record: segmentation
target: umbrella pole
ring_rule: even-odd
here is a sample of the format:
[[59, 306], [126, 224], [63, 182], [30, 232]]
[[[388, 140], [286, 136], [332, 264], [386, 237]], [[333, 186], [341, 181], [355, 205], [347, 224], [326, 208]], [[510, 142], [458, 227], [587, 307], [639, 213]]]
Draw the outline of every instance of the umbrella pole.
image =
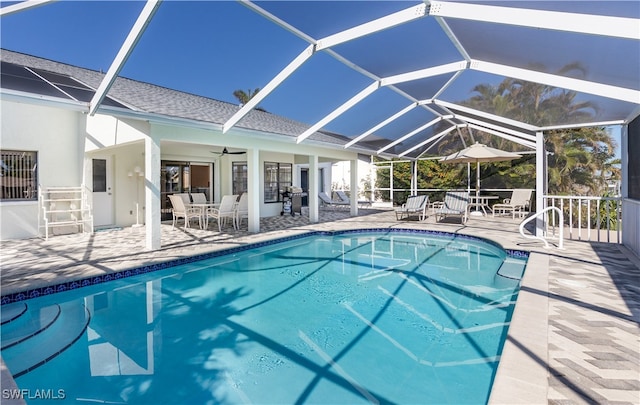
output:
[[476, 216], [481, 216], [483, 215], [479, 208], [479, 204], [480, 200], [479, 201], [480, 185], [480, 162], [481, 161], [477, 160], [476, 177], [476, 190], [475, 207], [475, 211], [472, 212], [471, 215]]
[[470, 164], [471, 163], [467, 162], [467, 168], [468, 182], [467, 186], [468, 190], [467, 190], [470, 195], [471, 190], [470, 187], [471, 182], [470, 175]]
[[480, 197], [479, 196], [480, 190], [480, 162], [478, 159], [477, 163], [477, 167], [476, 192], [476, 198]]

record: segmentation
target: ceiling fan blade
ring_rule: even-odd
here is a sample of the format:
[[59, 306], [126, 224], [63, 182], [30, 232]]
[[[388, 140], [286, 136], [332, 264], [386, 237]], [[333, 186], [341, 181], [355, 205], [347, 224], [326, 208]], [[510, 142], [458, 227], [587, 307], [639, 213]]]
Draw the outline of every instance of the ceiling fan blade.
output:
[[221, 152], [209, 151], [212, 153], [217, 154], [220, 156], [226, 155], [229, 154], [244, 154], [247, 152], [245, 151], [239, 151], [229, 152], [227, 148], [225, 146]]

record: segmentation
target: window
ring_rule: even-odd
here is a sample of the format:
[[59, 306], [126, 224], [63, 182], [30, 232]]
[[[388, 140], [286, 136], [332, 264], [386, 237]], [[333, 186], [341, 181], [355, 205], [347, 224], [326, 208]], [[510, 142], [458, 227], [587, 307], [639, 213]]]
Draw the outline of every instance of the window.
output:
[[92, 172], [93, 174], [92, 179], [93, 187], [92, 192], [107, 192], [107, 161], [104, 159], [92, 159]]
[[37, 186], [38, 182], [37, 175], [37, 152], [0, 150], [0, 200], [5, 201], [32, 200], [37, 200]]
[[264, 176], [265, 180], [264, 195], [264, 203], [275, 202], [282, 202], [282, 197], [281, 192], [285, 191], [287, 187], [292, 185], [292, 164], [288, 163], [281, 163], [265, 162], [265, 167]]
[[248, 191], [247, 176], [248, 175], [247, 164], [246, 162], [232, 162], [232, 194], [237, 195], [244, 193]]

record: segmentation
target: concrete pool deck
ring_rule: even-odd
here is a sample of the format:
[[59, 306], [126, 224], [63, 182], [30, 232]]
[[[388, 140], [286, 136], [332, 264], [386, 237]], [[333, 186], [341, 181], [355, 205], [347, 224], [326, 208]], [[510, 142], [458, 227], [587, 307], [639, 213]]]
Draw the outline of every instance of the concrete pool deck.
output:
[[[508, 217], [473, 217], [463, 226], [456, 219], [436, 224], [432, 214], [424, 223], [413, 220], [397, 221], [394, 212], [388, 210], [366, 209], [356, 218], [341, 210], [321, 211], [320, 223], [311, 224], [305, 216], [264, 218], [261, 222], [261, 232], [256, 234], [225, 228], [222, 233], [196, 229], [171, 228], [171, 224], [162, 226], [162, 249], [151, 252], [144, 250], [144, 227], [105, 230], [90, 234], [63, 235], [44, 239], [4, 241], [0, 247], [1, 291], [3, 295], [71, 280], [106, 274], [143, 265], [315, 230], [339, 230], [361, 228], [393, 228], [426, 229], [478, 236], [496, 241], [507, 249], [526, 250], [531, 254], [490, 399], [494, 404], [558, 404], [597, 403], [640, 404], [640, 261], [622, 245], [613, 244], [565, 241], [565, 250], [544, 249], [541, 242], [523, 238], [518, 232], [519, 220]], [[2, 386], [7, 387], [11, 378], [3, 369]]]

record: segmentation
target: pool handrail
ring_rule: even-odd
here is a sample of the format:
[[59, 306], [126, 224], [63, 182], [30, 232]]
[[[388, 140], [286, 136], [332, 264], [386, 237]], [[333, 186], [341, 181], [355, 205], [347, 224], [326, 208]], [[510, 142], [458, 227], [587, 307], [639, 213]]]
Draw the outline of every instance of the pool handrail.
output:
[[[549, 206], [533, 215], [521, 222], [519, 229], [520, 234], [525, 238], [530, 239], [539, 239], [543, 241], [545, 245], [544, 247], [548, 249], [550, 247], [547, 241], [544, 237], [536, 235], [526, 235], [524, 232], [524, 228], [526, 224], [537, 218], [548, 211], [553, 210], [557, 211], [559, 215], [560, 219], [560, 223], [563, 224], [564, 222], [563, 212], [557, 207], [553, 206]], [[559, 229], [559, 242], [558, 249], [564, 249], [563, 244], [563, 228], [562, 225]]]

